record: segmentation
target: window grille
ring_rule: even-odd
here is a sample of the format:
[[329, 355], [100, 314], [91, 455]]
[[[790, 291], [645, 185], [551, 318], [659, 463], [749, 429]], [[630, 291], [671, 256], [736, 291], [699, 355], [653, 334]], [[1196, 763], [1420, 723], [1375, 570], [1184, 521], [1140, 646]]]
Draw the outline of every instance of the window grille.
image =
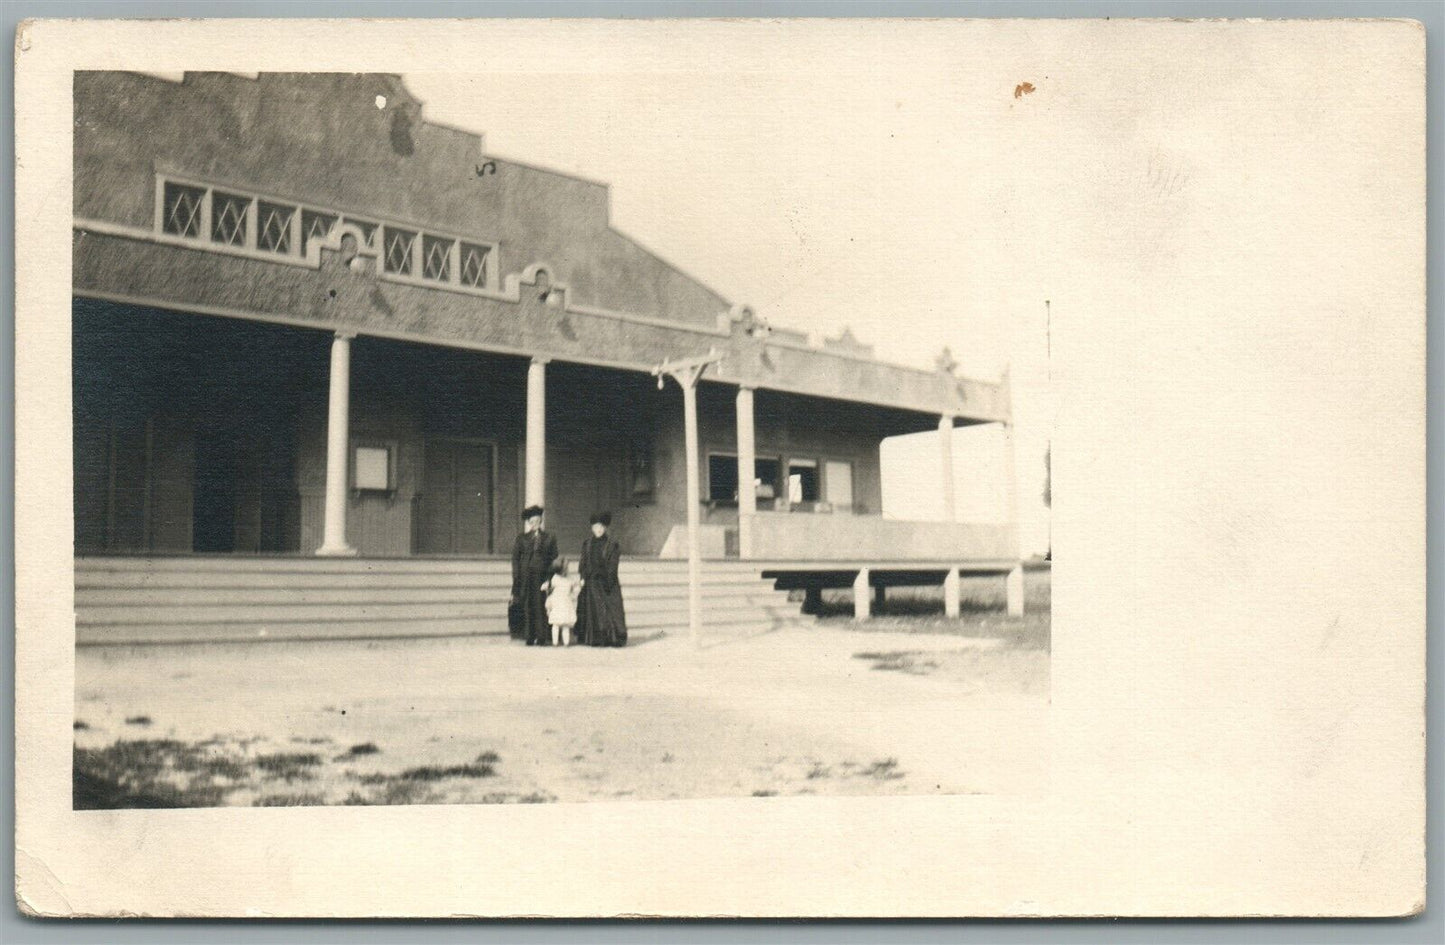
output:
[[277, 253], [289, 254], [291, 250], [291, 226], [297, 207], [263, 202], [258, 203], [259, 228], [258, 233], [258, 245], [261, 249]]
[[302, 255], [306, 254], [313, 239], [323, 239], [328, 235], [338, 219], [337, 215], [310, 210], [302, 210]]
[[461, 264], [460, 271], [461, 283], [471, 287], [484, 288], [487, 282], [486, 263], [490, 248], [473, 244], [463, 243], [461, 247]]
[[203, 189], [167, 182], [164, 188], [163, 211], [163, 228], [165, 232], [181, 236], [196, 237], [201, 236], [201, 211], [205, 193]]
[[425, 278], [440, 281], [451, 281], [451, 252], [454, 245], [453, 240], [426, 235], [423, 239], [424, 254], [423, 263], [423, 274]]
[[388, 272], [405, 275], [410, 275], [412, 271], [412, 250], [417, 236], [415, 232], [398, 229], [388, 226], [385, 230], [385, 267]]
[[212, 202], [212, 239], [217, 242], [229, 245], [244, 246], [246, 242], [246, 219], [250, 202], [248, 198], [213, 191]]
[[374, 245], [375, 239], [375, 234], [379, 224], [350, 217], [345, 217], [344, 220], [347, 224], [354, 226], [361, 230], [366, 241], [369, 246]]

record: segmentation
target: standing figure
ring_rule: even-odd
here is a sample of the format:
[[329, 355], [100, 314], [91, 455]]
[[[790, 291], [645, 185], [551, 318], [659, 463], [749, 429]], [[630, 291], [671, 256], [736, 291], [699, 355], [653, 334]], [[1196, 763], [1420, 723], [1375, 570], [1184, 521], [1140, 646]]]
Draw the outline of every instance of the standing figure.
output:
[[550, 577], [558, 554], [556, 538], [542, 529], [543, 509], [538, 506], [528, 506], [523, 513], [524, 529], [515, 541], [512, 558], [512, 582], [511, 603], [520, 608], [521, 626], [514, 636], [524, 638], [528, 646], [545, 645], [550, 636], [544, 594], [541, 587]]
[[573, 627], [577, 620], [577, 606], [578, 581], [569, 572], [568, 563], [566, 557], [559, 559], [550, 579], [542, 586], [546, 593], [546, 608], [551, 630], [551, 642], [553, 646], [570, 646]]
[[591, 516], [592, 535], [584, 540], [579, 565], [582, 583], [578, 620], [578, 636], [581, 641], [591, 646], [625, 646], [627, 633], [622, 593], [618, 581], [620, 545], [606, 533], [612, 519], [609, 512], [601, 512]]

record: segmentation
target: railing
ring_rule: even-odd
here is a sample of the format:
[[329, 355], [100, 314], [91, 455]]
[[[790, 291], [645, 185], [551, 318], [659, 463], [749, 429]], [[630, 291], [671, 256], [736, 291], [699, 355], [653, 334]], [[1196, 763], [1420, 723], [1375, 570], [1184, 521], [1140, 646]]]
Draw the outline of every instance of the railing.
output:
[[876, 516], [832, 514], [793, 514], [782, 512], [759, 512], [752, 518], [752, 558], [762, 560], [930, 560], [1014, 559], [1018, 557], [1017, 538], [1010, 525], [891, 520]]

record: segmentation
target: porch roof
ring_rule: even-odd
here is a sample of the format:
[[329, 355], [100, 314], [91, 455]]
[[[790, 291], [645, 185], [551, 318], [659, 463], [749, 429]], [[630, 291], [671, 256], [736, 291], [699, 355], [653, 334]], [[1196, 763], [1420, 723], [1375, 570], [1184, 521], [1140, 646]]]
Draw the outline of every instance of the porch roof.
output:
[[73, 243], [73, 288], [76, 296], [168, 310], [229, 317], [330, 331], [343, 330], [379, 337], [526, 357], [537, 357], [646, 373], [663, 360], [715, 350], [724, 357], [703, 375], [704, 380], [870, 405], [917, 414], [951, 415], [964, 424], [1008, 420], [1010, 407], [1007, 386], [882, 362], [851, 351], [811, 346], [786, 335], [774, 338], [753, 334], [726, 317], [712, 330], [684, 321], [674, 323], [547, 301], [513, 277], [510, 294], [463, 293], [387, 278], [371, 264], [359, 272], [341, 264], [339, 253], [328, 247], [296, 265], [182, 245], [148, 230], [77, 220]]

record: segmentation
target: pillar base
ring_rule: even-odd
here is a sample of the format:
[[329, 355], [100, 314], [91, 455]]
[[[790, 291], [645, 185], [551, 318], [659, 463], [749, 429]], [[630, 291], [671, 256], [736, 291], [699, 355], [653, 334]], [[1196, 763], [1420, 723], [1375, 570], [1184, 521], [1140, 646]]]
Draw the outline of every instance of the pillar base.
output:
[[961, 609], [960, 603], [961, 585], [960, 574], [958, 568], [954, 567], [946, 573], [943, 586], [945, 617], [956, 620], [960, 615]]
[[327, 546], [323, 545], [316, 550], [315, 555], [325, 557], [356, 557], [358, 553], [357, 549], [349, 545]]
[[1021, 564], [1009, 572], [1006, 579], [1006, 590], [1007, 612], [1010, 617], [1022, 617], [1025, 611], [1024, 600], [1024, 572]]
[[868, 620], [871, 616], [871, 605], [870, 574], [869, 569], [862, 569], [855, 578], [853, 586], [854, 596], [854, 620]]

